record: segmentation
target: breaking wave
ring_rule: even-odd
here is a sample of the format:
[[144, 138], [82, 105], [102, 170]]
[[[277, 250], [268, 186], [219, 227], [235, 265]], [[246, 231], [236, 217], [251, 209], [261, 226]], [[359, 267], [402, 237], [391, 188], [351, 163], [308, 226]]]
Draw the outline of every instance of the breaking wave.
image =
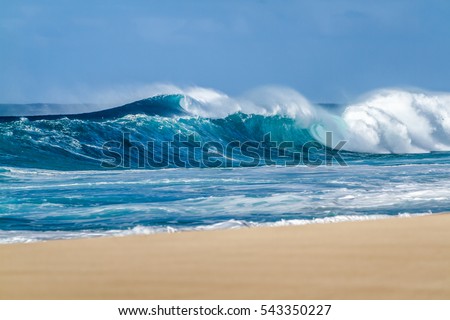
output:
[[[296, 91], [288, 88], [264, 87], [250, 92], [243, 96], [235, 98], [214, 90], [202, 88], [194, 88], [173, 94], [159, 95], [117, 107], [88, 113], [51, 115], [37, 115], [22, 117], [12, 115], [0, 117], [0, 167], [26, 167], [69, 170], [96, 169], [105, 158], [103, 145], [109, 141], [135, 142], [144, 143], [150, 141], [157, 145], [163, 141], [171, 141], [176, 134], [185, 136], [194, 135], [200, 142], [213, 141], [225, 144], [235, 141], [263, 141], [265, 134], [269, 133], [275, 142], [293, 141], [292, 152], [304, 150], [304, 143], [314, 142], [314, 152], [321, 156], [320, 146], [332, 148], [333, 144], [326, 140], [326, 132], [333, 132], [333, 141], [345, 140], [344, 150], [352, 157], [366, 157], [371, 154], [415, 154], [450, 150], [450, 94], [418, 92], [392, 89], [373, 92], [357, 103], [345, 105], [327, 105], [313, 104]], [[138, 160], [131, 153], [126, 155], [135, 165]]]

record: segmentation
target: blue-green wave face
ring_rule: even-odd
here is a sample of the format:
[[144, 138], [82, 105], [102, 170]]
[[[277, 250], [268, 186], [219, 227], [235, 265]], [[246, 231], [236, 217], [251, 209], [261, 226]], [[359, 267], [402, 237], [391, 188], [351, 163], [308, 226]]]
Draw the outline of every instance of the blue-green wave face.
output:
[[[0, 124], [0, 165], [5, 166], [66, 170], [141, 168], [152, 169], [182, 166], [189, 167], [203, 167], [209, 165], [200, 163], [205, 149], [212, 160], [220, 160], [222, 164], [213, 166], [236, 166], [237, 161], [252, 162], [252, 157], [245, 157], [237, 146], [227, 151], [227, 147], [247, 143], [251, 146], [255, 143], [259, 143], [254, 150], [262, 161], [264, 157], [263, 143], [268, 142], [269, 137], [272, 144], [288, 143], [286, 152], [301, 151], [302, 145], [313, 140], [307, 129], [300, 128], [293, 119], [278, 116], [266, 117], [259, 115], [249, 115], [238, 113], [222, 119], [209, 119], [194, 117], [171, 117], [151, 116], [143, 114], [129, 115], [118, 119], [105, 121], [70, 119], [66, 118], [55, 120], [40, 120], [32, 121], [24, 119]], [[280, 160], [275, 147], [270, 158], [275, 161]], [[195, 142], [196, 147], [190, 152], [186, 146]], [[161, 164], [149, 165], [147, 159], [153, 159]], [[180, 160], [186, 163], [181, 165], [174, 158], [179, 153]], [[159, 160], [166, 159], [165, 163]]]

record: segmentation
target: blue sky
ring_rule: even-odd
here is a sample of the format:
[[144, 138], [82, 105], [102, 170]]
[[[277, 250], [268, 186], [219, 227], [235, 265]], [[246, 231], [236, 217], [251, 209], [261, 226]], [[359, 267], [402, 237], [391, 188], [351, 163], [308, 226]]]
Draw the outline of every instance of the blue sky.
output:
[[439, 91], [450, 91], [450, 2], [442, 0], [383, 0], [373, 1], [351, 0], [279, 0], [165, 1], [84, 1], [44, 0], [40, 1], [0, 0], [0, 102], [41, 102], [45, 100], [60, 100], [63, 93], [76, 93], [155, 83], [170, 83], [181, 86], [195, 85], [214, 88], [231, 95], [238, 94], [258, 86], [270, 84], [290, 86], [315, 102], [344, 102], [370, 90], [386, 87], [415, 87]]

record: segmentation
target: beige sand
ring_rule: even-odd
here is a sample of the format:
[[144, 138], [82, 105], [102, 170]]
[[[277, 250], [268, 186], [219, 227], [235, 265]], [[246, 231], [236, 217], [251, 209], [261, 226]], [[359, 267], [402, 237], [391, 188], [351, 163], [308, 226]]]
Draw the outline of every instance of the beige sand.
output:
[[43, 243], [0, 245], [0, 298], [19, 299], [272, 299], [450, 299], [450, 214], [431, 216], [291, 227], [242, 229], [236, 230], [193, 232], [117, 238], [104, 238], [47, 242]]

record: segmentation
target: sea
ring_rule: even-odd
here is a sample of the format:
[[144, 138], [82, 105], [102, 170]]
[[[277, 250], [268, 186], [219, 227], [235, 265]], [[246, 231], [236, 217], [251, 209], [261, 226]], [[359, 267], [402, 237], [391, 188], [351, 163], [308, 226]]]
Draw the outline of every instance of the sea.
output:
[[263, 87], [237, 97], [232, 97], [215, 90], [203, 88], [154, 95], [117, 106], [80, 108], [75, 104], [0, 104], [0, 243], [30, 242], [78, 238], [254, 227], [296, 225], [436, 214], [450, 210], [450, 94], [414, 90], [384, 89], [371, 92], [352, 103], [313, 103], [293, 89], [281, 87]]

